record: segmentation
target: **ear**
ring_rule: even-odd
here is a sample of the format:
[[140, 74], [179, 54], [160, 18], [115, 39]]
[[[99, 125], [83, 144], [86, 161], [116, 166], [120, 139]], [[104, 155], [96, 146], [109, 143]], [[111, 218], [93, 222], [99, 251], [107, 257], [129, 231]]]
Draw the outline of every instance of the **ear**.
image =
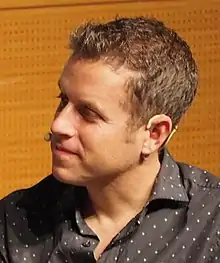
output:
[[151, 118], [148, 123], [146, 127], [146, 132], [148, 132], [148, 136], [146, 136], [146, 138], [144, 142], [142, 150], [142, 155], [147, 156], [156, 151], [160, 149], [160, 148], [166, 141], [170, 134], [172, 130], [172, 122], [169, 116], [161, 114], [162, 115], [156, 115]]

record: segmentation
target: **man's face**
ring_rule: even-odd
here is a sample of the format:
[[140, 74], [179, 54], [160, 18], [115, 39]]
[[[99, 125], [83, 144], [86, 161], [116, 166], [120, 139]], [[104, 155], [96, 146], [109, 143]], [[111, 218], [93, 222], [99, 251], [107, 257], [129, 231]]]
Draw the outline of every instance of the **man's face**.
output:
[[61, 92], [61, 101], [52, 124], [51, 129], [53, 134], [51, 146], [52, 152], [52, 166], [54, 176], [61, 181], [72, 184], [79, 185], [86, 185], [95, 180], [108, 180], [133, 168], [139, 163], [143, 141], [143, 137], [140, 130], [130, 133], [127, 124], [129, 117], [129, 113], [125, 110], [121, 104], [126, 99], [125, 88], [124, 88], [128, 72], [124, 69], [115, 71], [108, 65], [100, 61], [94, 62], [70, 59], [66, 65], [59, 81]]

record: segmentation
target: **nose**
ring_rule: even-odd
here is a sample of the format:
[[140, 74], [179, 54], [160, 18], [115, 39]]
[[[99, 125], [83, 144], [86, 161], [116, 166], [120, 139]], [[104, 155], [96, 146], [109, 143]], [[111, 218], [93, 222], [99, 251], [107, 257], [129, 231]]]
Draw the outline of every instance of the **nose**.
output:
[[76, 123], [74, 116], [74, 112], [72, 108], [72, 105], [68, 103], [61, 111], [56, 114], [54, 119], [51, 125], [51, 132], [55, 135], [59, 136], [68, 137], [77, 136]]

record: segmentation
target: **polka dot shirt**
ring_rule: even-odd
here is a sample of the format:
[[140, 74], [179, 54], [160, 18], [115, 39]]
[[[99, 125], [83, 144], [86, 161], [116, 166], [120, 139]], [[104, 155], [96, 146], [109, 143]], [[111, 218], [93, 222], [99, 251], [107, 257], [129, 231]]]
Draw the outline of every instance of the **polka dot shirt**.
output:
[[[165, 149], [162, 154], [161, 168], [154, 186], [151, 198], [140, 213], [127, 224], [122, 231], [115, 236], [97, 261], [101, 263], [106, 262], [110, 263], [117, 262], [139, 263], [143, 262], [156, 263], [181, 263], [185, 262], [190, 263], [201, 262], [199, 263], [220, 262], [220, 179], [198, 168], [181, 163], [176, 163]], [[26, 190], [20, 190], [11, 194], [0, 201], [0, 263], [88, 263], [96, 262], [92, 253], [99, 242], [98, 238], [85, 222], [80, 212], [80, 207], [87, 199], [87, 194], [84, 188], [71, 186], [63, 184], [50, 175], [36, 185]]]

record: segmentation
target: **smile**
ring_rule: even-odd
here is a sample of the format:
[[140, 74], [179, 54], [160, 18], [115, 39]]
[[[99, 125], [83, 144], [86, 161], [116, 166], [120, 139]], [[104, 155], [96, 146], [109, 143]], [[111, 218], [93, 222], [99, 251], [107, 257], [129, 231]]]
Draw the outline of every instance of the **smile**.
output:
[[78, 155], [77, 153], [70, 150], [60, 145], [55, 145], [57, 146], [53, 147], [53, 151], [55, 155], [62, 156], [74, 156]]

